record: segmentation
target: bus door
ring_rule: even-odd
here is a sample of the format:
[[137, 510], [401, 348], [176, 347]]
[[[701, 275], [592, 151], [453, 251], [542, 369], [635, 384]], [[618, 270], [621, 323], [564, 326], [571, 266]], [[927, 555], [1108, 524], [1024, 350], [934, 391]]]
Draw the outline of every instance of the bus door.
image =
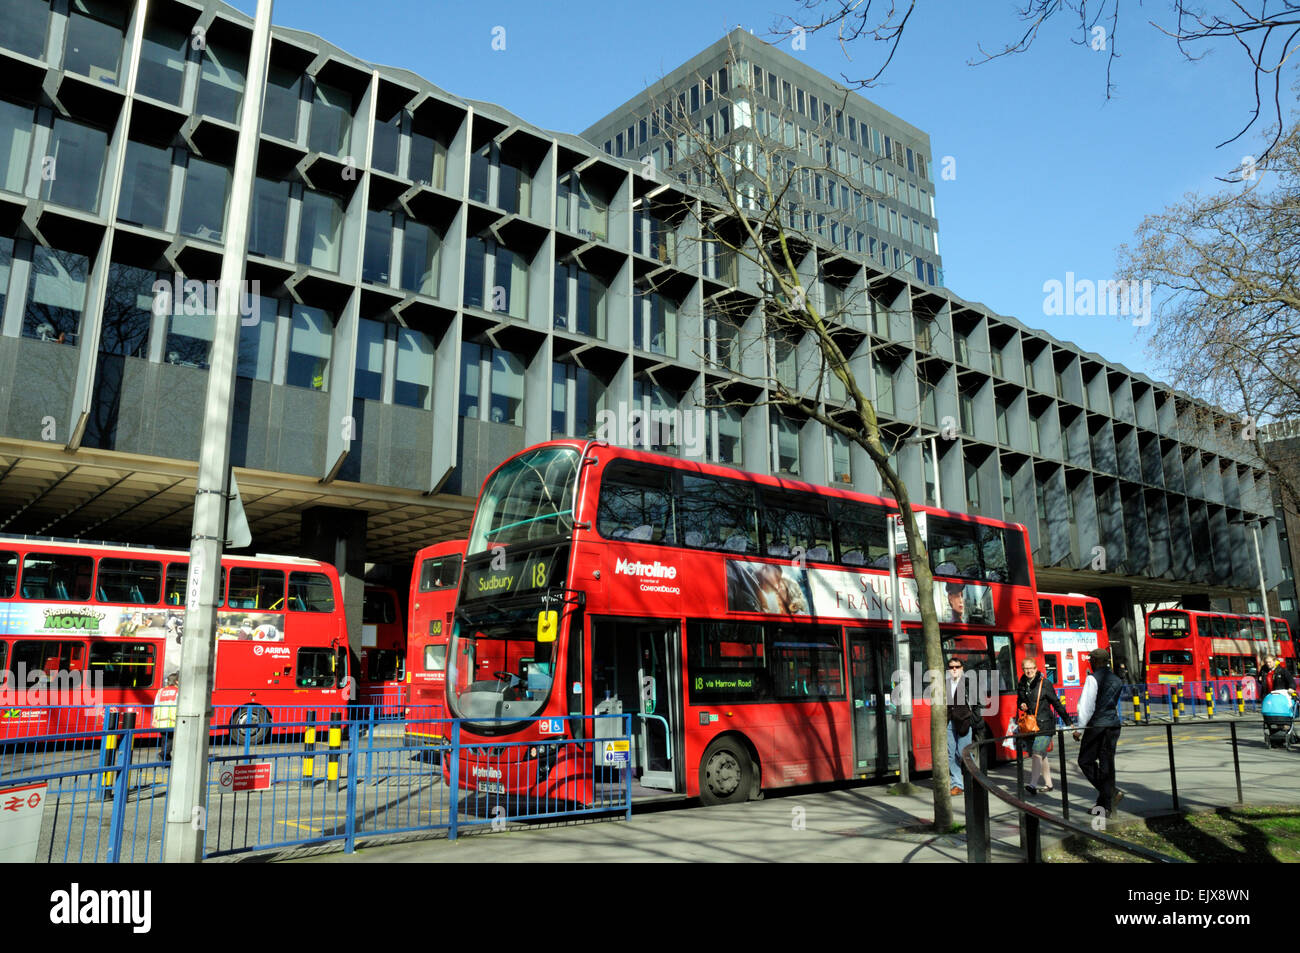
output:
[[849, 642], [851, 697], [853, 709], [854, 776], [881, 775], [898, 769], [898, 741], [889, 678], [894, 667], [891, 637], [887, 631], [860, 630], [850, 630]]
[[[592, 700], [595, 714], [632, 714], [632, 765], [643, 786], [672, 792], [684, 789], [679, 778], [681, 723], [679, 625], [672, 623], [619, 620], [594, 620], [592, 627]], [[615, 733], [612, 729], [597, 725], [596, 737]]]

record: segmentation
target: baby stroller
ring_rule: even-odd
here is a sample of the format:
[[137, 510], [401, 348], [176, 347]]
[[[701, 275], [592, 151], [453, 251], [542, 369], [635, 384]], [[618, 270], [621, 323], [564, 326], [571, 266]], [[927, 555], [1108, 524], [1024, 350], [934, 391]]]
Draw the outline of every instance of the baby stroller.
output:
[[1262, 707], [1266, 745], [1270, 747], [1284, 746], [1289, 750], [1300, 748], [1300, 733], [1297, 729], [1296, 720], [1296, 701], [1294, 693], [1284, 690], [1270, 692], [1265, 698]]

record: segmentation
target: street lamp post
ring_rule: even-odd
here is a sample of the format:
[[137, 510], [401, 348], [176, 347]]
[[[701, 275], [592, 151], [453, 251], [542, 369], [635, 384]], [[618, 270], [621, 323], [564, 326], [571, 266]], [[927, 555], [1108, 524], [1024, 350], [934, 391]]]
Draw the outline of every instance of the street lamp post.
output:
[[1262, 566], [1262, 559], [1259, 541], [1259, 520], [1248, 520], [1244, 519], [1232, 520], [1233, 524], [1244, 526], [1248, 524], [1251, 528], [1261, 597], [1262, 614], [1264, 619], [1266, 638], [1269, 654], [1276, 657], [1277, 651], [1273, 636], [1264, 572]]

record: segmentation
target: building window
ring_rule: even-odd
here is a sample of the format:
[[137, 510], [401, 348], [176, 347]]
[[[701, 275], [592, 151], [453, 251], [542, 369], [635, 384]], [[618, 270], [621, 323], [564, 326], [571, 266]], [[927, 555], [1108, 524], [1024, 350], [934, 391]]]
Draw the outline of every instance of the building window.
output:
[[606, 241], [608, 237], [608, 215], [609, 201], [605, 196], [592, 190], [588, 184], [584, 183], [577, 172], [569, 172], [559, 179], [557, 191], [556, 226], [590, 240]]
[[34, 247], [23, 324], [23, 336], [40, 340], [71, 344], [76, 343], [86, 298], [86, 284], [90, 261], [83, 255], [38, 245]]
[[[260, 297], [254, 300], [255, 311], [252, 315], [241, 320], [238, 335], [237, 376], [245, 378], [270, 382], [272, 378], [278, 311], [277, 299], [266, 297]], [[250, 320], [256, 320], [253, 324], [246, 323]]]
[[1015, 513], [1015, 500], [1012, 477], [1010, 473], [1005, 470], [1000, 471], [1004, 513], [1004, 517], [1012, 517]]
[[973, 512], [979, 512], [981, 508], [979, 488], [978, 468], [968, 459], [965, 463], [965, 477], [968, 509]]
[[428, 135], [411, 130], [407, 172], [407, 178], [422, 184], [443, 189], [445, 182], [446, 147], [438, 140]]
[[52, 160], [52, 176], [43, 183], [42, 198], [93, 213], [97, 211], [102, 171], [107, 149], [107, 132], [59, 118], [54, 121], [47, 160]]
[[832, 479], [847, 484], [852, 484], [851, 444], [847, 437], [833, 430], [830, 435], [832, 464]]
[[742, 452], [742, 430], [743, 418], [739, 409], [734, 407], [722, 407], [709, 412], [709, 418], [715, 428], [716, 444], [714, 461], [739, 466], [743, 463]]
[[308, 145], [311, 150], [340, 156], [347, 153], [350, 141], [353, 101], [351, 94], [342, 89], [318, 82], [315, 86], [309, 129]]
[[0, 100], [0, 189], [21, 193], [25, 183], [34, 125], [34, 110], [30, 107]]
[[255, 181], [249, 228], [249, 253], [284, 259], [290, 186], [288, 182], [280, 182], [259, 178]]
[[129, 223], [161, 229], [166, 227], [166, 222], [171, 170], [171, 150], [132, 141], [128, 142], [117, 213], [118, 219]]
[[397, 327], [396, 331], [397, 341], [397, 358], [393, 403], [427, 410], [431, 409], [434, 365], [434, 346], [432, 338], [428, 334], [414, 329]]
[[799, 443], [799, 427], [797, 423], [784, 415], [773, 412], [773, 468], [779, 474], [800, 475]]
[[385, 326], [381, 322], [363, 318], [358, 321], [358, 340], [354, 384], [354, 399], [382, 400], [384, 361]]
[[67, 71], [87, 76], [93, 81], [116, 85], [124, 44], [124, 11], [115, 4], [106, 3], [101, 0], [70, 0], [63, 66]]
[[362, 275], [363, 281], [384, 285], [389, 285], [392, 240], [393, 236], [393, 212], [371, 209], [367, 215]]
[[895, 415], [895, 409], [893, 389], [893, 369], [884, 363], [875, 363], [874, 372], [876, 388], [876, 398], [875, 402], [878, 413], [891, 417]]
[[604, 382], [588, 369], [571, 364], [558, 362], [553, 365], [552, 406], [552, 434], [557, 435], [567, 435], [579, 437], [595, 437], [598, 422], [598, 414], [606, 407], [606, 387]]
[[438, 294], [440, 235], [431, 227], [408, 219], [404, 225], [401, 284], [403, 289], [434, 297]]
[[465, 254], [465, 275], [463, 301], [463, 306], [482, 308], [484, 304], [484, 288], [486, 273], [486, 243], [480, 238], [471, 238], [467, 240]]
[[523, 426], [523, 404], [525, 364], [523, 360], [514, 354], [494, 348], [492, 354], [490, 385], [490, 419], [496, 423], [504, 423]]
[[487, 204], [489, 200], [490, 170], [491, 165], [490, 156], [491, 150], [490, 145], [485, 145], [471, 156], [470, 163], [469, 191], [468, 196], [471, 200]]
[[561, 265], [556, 267], [555, 309], [556, 326], [579, 333], [604, 339], [606, 332], [606, 302], [608, 291], [607, 286], [602, 279], [571, 264]]
[[297, 262], [332, 272], [337, 272], [339, 267], [339, 241], [343, 216], [342, 202], [337, 198], [328, 194], [308, 190], [303, 193], [302, 208], [297, 254]]
[[298, 71], [271, 64], [268, 71], [268, 78], [263, 102], [262, 133], [292, 142], [296, 141], [302, 77]]
[[165, 349], [167, 363], [189, 367], [205, 369], [209, 366], [211, 345], [214, 337], [214, 316], [207, 308], [205, 284], [200, 283], [182, 294], [180, 301], [172, 302], [172, 312], [169, 317]]
[[388, 121], [375, 120], [371, 163], [373, 168], [396, 175], [398, 169], [401, 123], [401, 112]]
[[150, 17], [145, 28], [136, 82], [136, 92], [165, 103], [179, 105], [183, 91], [186, 49], [190, 36], [177, 29]]
[[333, 317], [322, 309], [300, 305], [294, 305], [286, 381], [290, 385], [323, 391], [328, 389], [328, 372], [332, 351], [332, 340], [334, 325]]
[[11, 274], [14, 244], [14, 239], [0, 235], [0, 315], [3, 314], [8, 295], [8, 287]]
[[154, 297], [153, 289], [156, 275], [153, 271], [113, 262], [110, 266], [105, 299], [99, 350], [102, 354], [147, 358], [149, 333], [152, 321]]
[[[466, 252], [466, 280], [464, 294], [464, 305], [508, 314], [522, 319], [527, 316], [528, 286], [528, 263], [523, 256], [492, 241], [469, 239]], [[490, 276], [490, 280], [484, 282], [484, 276]]]
[[216, 243], [222, 241], [226, 203], [230, 182], [230, 171], [226, 167], [190, 156], [188, 164], [180, 220], [180, 233]]
[[244, 89], [247, 53], [209, 40], [204, 48], [196, 109], [198, 113], [206, 114], [225, 121], [237, 122]]
[[459, 416], [477, 419], [479, 415], [482, 349], [480, 345], [468, 342], [462, 342], [459, 406]]
[[38, 59], [43, 57], [50, 12], [50, 0], [9, 0], [4, 5], [4, 15], [0, 17], [0, 46], [27, 56]]
[[646, 351], [677, 357], [677, 304], [660, 293], [637, 289], [633, 325], [634, 335], [634, 347]]

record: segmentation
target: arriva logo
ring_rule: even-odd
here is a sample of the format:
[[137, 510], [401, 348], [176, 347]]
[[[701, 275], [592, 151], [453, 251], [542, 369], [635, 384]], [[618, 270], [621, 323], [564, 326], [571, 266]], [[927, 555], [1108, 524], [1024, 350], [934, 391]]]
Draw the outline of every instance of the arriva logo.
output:
[[675, 579], [677, 574], [677, 567], [664, 565], [657, 560], [653, 563], [633, 562], [625, 559], [620, 559], [616, 561], [615, 573], [628, 576], [670, 579]]

